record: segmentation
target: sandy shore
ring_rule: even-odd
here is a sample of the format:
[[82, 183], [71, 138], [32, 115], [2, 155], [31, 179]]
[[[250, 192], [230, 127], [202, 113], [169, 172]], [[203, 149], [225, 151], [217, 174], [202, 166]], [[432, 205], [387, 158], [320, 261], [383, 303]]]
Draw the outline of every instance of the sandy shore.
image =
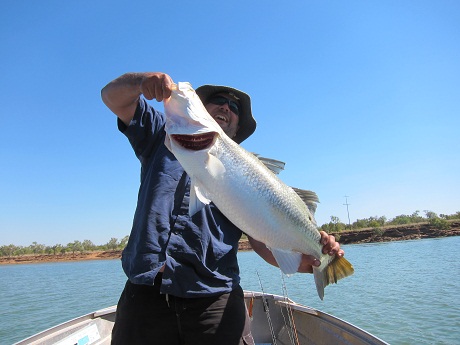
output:
[[0, 257], [0, 265], [5, 264], [28, 264], [35, 263], [58, 262], [83, 261], [88, 260], [98, 260], [117, 259], [121, 259], [121, 249], [116, 251], [95, 251], [83, 253], [78, 253], [72, 254], [72, 253], [52, 255], [45, 254], [37, 255], [29, 255], [6, 257]]

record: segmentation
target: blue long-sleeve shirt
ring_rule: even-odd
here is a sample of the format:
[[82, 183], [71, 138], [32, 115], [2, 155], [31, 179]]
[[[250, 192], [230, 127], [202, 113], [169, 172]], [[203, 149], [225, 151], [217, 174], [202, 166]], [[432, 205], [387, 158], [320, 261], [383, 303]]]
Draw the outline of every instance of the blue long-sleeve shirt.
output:
[[165, 264], [161, 292], [181, 297], [202, 297], [229, 292], [239, 284], [240, 279], [236, 253], [242, 232], [227, 219], [212, 203], [191, 217], [187, 214], [190, 192], [190, 179], [174, 156], [164, 145], [165, 133], [164, 129], [165, 115], [151, 107], [145, 100], [141, 99], [131, 122], [128, 127], [119, 120], [118, 127], [128, 138], [141, 164], [141, 180], [138, 197], [138, 202], [128, 243], [122, 254], [123, 268], [131, 283], [153, 285], [154, 279], [160, 268]]

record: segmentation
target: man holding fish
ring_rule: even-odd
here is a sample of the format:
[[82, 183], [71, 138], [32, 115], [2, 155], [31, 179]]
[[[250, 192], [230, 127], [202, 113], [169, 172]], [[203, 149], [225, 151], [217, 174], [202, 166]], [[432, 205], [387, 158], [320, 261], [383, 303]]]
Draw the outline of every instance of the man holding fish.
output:
[[[164, 114], [154, 109], [146, 100], [165, 101], [165, 109], [176, 85], [168, 74], [158, 72], [126, 73], [106, 85], [101, 92], [103, 101], [118, 118], [118, 128], [128, 139], [141, 163], [141, 179], [137, 206], [128, 243], [122, 255], [122, 264], [128, 280], [118, 303], [116, 319], [111, 344], [253, 344], [249, 321], [244, 303], [244, 295], [239, 283], [239, 269], [237, 261], [238, 242], [243, 232], [213, 202], [209, 202], [172, 152], [171, 141], [176, 140], [192, 154], [203, 152], [215, 141], [214, 135], [206, 132], [193, 136], [175, 134], [170, 136], [165, 129], [167, 118]], [[256, 122], [252, 115], [250, 97], [242, 91], [225, 86], [205, 85], [195, 90], [206, 110], [227, 136], [239, 144], [255, 132]], [[298, 272], [310, 273], [322, 265], [321, 252], [332, 258], [343, 258], [344, 252], [332, 236], [320, 231], [316, 241], [320, 249], [317, 256], [300, 251], [295, 267]], [[281, 267], [282, 252], [250, 236], [250, 231], [246, 231], [252, 247], [264, 260], [273, 265]]]

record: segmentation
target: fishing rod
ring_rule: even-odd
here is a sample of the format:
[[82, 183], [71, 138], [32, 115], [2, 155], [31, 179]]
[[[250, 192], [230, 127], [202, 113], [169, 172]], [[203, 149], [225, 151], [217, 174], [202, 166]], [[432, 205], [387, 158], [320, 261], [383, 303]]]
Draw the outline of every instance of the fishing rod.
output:
[[269, 327], [273, 342], [273, 345], [276, 345], [277, 343], [275, 334], [271, 318], [269, 310], [269, 306], [267, 298], [266, 299], [265, 294], [260, 276], [258, 271], [256, 269], [256, 274], [257, 274], [262, 294], [263, 309], [264, 309], [265, 314], [266, 314]]

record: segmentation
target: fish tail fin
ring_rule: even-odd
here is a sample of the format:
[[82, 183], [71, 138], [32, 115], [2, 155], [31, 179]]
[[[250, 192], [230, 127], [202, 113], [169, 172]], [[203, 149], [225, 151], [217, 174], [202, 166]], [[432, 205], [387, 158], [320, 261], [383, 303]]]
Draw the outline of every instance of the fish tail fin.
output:
[[319, 296], [321, 300], [323, 300], [324, 294], [324, 288], [328, 285], [332, 283], [337, 283], [337, 281], [341, 279], [351, 275], [354, 273], [354, 269], [351, 263], [343, 257], [336, 256], [326, 267], [321, 270], [318, 268], [313, 268], [314, 277], [317, 290]]

